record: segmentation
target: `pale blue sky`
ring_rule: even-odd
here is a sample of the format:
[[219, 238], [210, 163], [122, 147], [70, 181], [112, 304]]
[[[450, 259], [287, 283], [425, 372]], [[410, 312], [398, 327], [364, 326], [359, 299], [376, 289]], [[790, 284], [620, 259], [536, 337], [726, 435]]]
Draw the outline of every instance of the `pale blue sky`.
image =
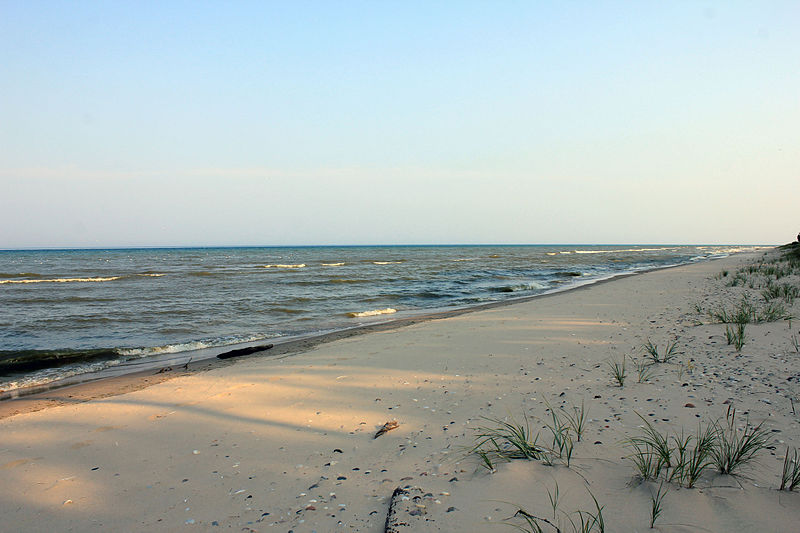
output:
[[424, 243], [779, 243], [791, 240], [800, 228], [800, 2], [791, 2], [145, 2], [45, 2], [0, 0], [0, 248], [71, 246]]

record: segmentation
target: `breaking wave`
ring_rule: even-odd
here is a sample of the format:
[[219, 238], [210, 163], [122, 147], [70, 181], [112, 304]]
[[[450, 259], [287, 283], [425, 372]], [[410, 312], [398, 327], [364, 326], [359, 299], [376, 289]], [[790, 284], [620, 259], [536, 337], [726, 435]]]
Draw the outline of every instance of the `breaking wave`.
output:
[[495, 292], [515, 292], [537, 290], [542, 290], [547, 288], [547, 286], [543, 284], [536, 282], [531, 282], [529, 283], [512, 285], [510, 286], [505, 286], [497, 288]]
[[352, 318], [367, 317], [376, 316], [386, 314], [392, 314], [397, 312], [397, 310], [392, 308], [384, 308], [386, 309], [372, 310], [360, 312], [355, 312], [347, 313], [347, 317], [348, 316]]
[[43, 283], [61, 283], [84, 282], [104, 282], [117, 280], [122, 278], [124, 276], [114, 276], [110, 277], [102, 277], [80, 278], [65, 278], [43, 279], [8, 280], [10, 279], [0, 280], [0, 284], [20, 284]]
[[[0, 279], [0, 284], [23, 284], [46, 283], [81, 283], [104, 282], [113, 281], [136, 276], [145, 277], [160, 277], [165, 275], [160, 273], [144, 273], [140, 274], [121, 276], [94, 277], [72, 278], [42, 278], [37, 274], [21, 274], [17, 276], [34, 277], [39, 277], [39, 279]], [[10, 277], [12, 276], [4, 275]]]
[[263, 269], [264, 268], [287, 269], [298, 269], [307, 267], [305, 263], [299, 264], [274, 264], [264, 265]]
[[662, 251], [673, 251], [677, 248], [665, 248], [642, 248], [628, 249], [606, 250], [574, 250], [574, 253], [579, 254], [605, 254], [624, 253], [639, 252]]
[[144, 357], [153, 355], [177, 353], [236, 344], [263, 340], [272, 336], [258, 335], [239, 337], [235, 336], [186, 342], [186, 343], [169, 344], [161, 346], [123, 349], [115, 349], [118, 354], [123, 356]]

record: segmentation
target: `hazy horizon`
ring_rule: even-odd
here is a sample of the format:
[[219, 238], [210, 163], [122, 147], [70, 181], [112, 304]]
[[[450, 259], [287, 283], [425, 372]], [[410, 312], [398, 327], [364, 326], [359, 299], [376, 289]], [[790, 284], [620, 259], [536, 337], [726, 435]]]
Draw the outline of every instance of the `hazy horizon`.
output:
[[796, 205], [800, 188], [800, 4], [793, 2], [556, 3], [484, 2], [302, 2], [203, 4], [177, 1], [154, 3], [79, 3], [0, 1], [0, 187], [0, 249], [327, 245], [516, 243], [779, 244], [793, 240], [800, 228]]
[[254, 249], [307, 248], [374, 248], [455, 247], [602, 247], [614, 247], [627, 246], [644, 247], [651, 246], [663, 248], [692, 246], [703, 247], [724, 247], [728, 246], [757, 247], [774, 247], [781, 246], [788, 243], [637, 243], [437, 243], [429, 244], [409, 243], [383, 244], [368, 243], [364, 244], [309, 244], [287, 245], [253, 244], [230, 245], [222, 244], [146, 246], [107, 246], [85, 247], [50, 247], [32, 248], [28, 247], [10, 248], [0, 248], [0, 252], [31, 251], [93, 251], [148, 250], [213, 249]]

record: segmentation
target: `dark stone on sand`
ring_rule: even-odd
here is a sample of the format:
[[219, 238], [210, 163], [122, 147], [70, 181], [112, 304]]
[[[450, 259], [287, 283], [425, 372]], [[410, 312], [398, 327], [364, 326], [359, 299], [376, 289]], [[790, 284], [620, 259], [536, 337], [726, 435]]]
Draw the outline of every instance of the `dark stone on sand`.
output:
[[266, 345], [261, 345], [237, 349], [222, 353], [217, 355], [217, 358], [222, 359], [227, 359], [247, 355], [261, 351], [264, 351], [273, 348], [274, 344], [264, 344]]
[[692, 403], [686, 403], [684, 407], [689, 408], [695, 408], [695, 405]]

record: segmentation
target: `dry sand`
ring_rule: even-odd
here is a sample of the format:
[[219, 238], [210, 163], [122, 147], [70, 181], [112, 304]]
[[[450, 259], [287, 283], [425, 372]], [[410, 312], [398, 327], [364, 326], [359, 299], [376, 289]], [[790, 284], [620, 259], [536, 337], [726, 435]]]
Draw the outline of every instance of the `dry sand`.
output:
[[[548, 496], [558, 485], [561, 511], [594, 510], [589, 490], [602, 506], [607, 531], [649, 531], [651, 482], [637, 484], [623, 439], [640, 431], [639, 413], [662, 430], [695, 430], [697, 423], [722, 418], [732, 401], [741, 420], [762, 421], [771, 432], [769, 446], [739, 479], [707, 472], [692, 490], [669, 484], [657, 531], [800, 531], [800, 494], [777, 491], [786, 446], [800, 446], [800, 427], [789, 398], [798, 398], [799, 357], [789, 341], [800, 320], [747, 326], [748, 342], [739, 354], [725, 342], [724, 327], [695, 312], [694, 305], [734, 304], [745, 289], [727, 286], [713, 275], [755, 259], [743, 254], [720, 260], [655, 271], [531, 301], [334, 341], [293, 356], [255, 355], [231, 365], [176, 377], [132, 392], [10, 416], [0, 420], [0, 531], [281, 531], [286, 532], [383, 531], [391, 495], [398, 486], [411, 488], [406, 500], [399, 498], [396, 516], [407, 524], [396, 531], [512, 531], [501, 523], [521, 507], [538, 516], [553, 518]], [[568, 408], [585, 400], [590, 419], [569, 467], [525, 460], [499, 464], [493, 474], [466, 452], [483, 417], [530, 416], [536, 429], [548, 418], [547, 405]], [[647, 338], [662, 346], [677, 336], [680, 364], [658, 365], [651, 383], [638, 383], [630, 361], [625, 387], [614, 387], [606, 360], [640, 353]], [[400, 425], [375, 439], [374, 432], [393, 419]], [[562, 513], [563, 531], [572, 531]]]

